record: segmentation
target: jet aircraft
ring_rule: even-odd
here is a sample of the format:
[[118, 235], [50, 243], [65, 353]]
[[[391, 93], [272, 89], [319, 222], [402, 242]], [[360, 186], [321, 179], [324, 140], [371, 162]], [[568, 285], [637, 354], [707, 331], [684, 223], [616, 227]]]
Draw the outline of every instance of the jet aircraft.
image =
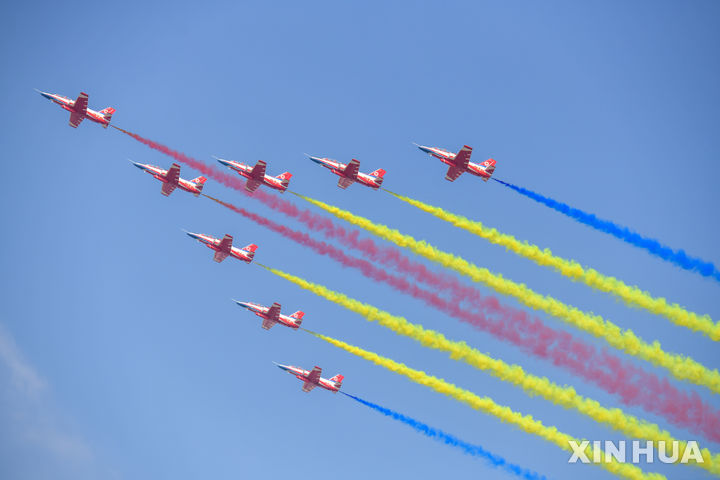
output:
[[487, 182], [491, 177], [495, 169], [496, 161], [491, 158], [479, 164], [475, 163], [469, 161], [472, 153], [472, 148], [466, 145], [456, 154], [444, 149], [435, 147], [429, 147], [415, 144], [420, 150], [440, 160], [449, 166], [445, 179], [452, 182], [465, 172], [481, 177], [482, 180]]
[[338, 187], [344, 189], [356, 182], [377, 190], [383, 184], [383, 177], [386, 172], [384, 169], [378, 169], [369, 174], [359, 172], [359, 161], [353, 158], [347, 165], [328, 158], [321, 158], [308, 155], [311, 160], [327, 168], [340, 177], [338, 181]]
[[297, 311], [289, 316], [281, 314], [281, 305], [276, 302], [270, 307], [263, 306], [252, 302], [244, 302], [233, 300], [240, 306], [254, 313], [263, 319], [262, 328], [268, 330], [276, 324], [279, 324], [297, 330], [301, 325], [304, 314], [302, 311]]
[[76, 129], [84, 119], [87, 118], [94, 122], [101, 124], [105, 129], [109, 125], [113, 114], [116, 110], [111, 107], [106, 108], [98, 112], [88, 108], [88, 95], [82, 91], [75, 101], [67, 97], [61, 95], [44, 92], [37, 90], [42, 96], [61, 106], [64, 109], [70, 112], [69, 125]]
[[292, 174], [288, 172], [284, 172], [276, 177], [266, 175], [266, 169], [267, 165], [265, 161], [259, 160], [254, 167], [240, 162], [222, 159], [215, 157], [218, 162], [230, 168], [247, 179], [246, 186], [246, 190], [252, 193], [263, 184], [269, 187], [277, 190], [283, 193], [287, 190]]
[[250, 244], [240, 249], [232, 246], [233, 237], [227, 233], [221, 240], [208, 235], [189, 232], [185, 231], [187, 235], [199, 241], [215, 251], [214, 256], [214, 260], [219, 263], [229, 256], [231, 256], [247, 263], [251, 263], [253, 259], [258, 246], [254, 244]]
[[192, 180], [187, 180], [180, 178], [180, 167], [177, 163], [173, 163], [169, 170], [165, 170], [159, 167], [147, 164], [143, 164], [131, 161], [136, 167], [150, 174], [155, 178], [162, 182], [161, 191], [163, 195], [168, 196], [178, 187], [185, 191], [192, 193], [196, 197], [200, 195], [207, 178], [202, 175]]
[[319, 366], [315, 366], [311, 372], [298, 367], [284, 365], [273, 362], [281, 369], [289, 373], [304, 382], [302, 388], [303, 392], [309, 392], [317, 386], [319, 386], [336, 394], [340, 390], [344, 376], [339, 374], [329, 379], [321, 378], [321, 374], [322, 370]]

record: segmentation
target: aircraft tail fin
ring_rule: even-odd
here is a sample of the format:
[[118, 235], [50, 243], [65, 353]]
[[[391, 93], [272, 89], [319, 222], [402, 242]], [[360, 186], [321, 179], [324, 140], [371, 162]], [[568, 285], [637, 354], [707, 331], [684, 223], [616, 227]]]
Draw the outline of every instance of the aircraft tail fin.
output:
[[[108, 107], [98, 112], [109, 122], [110, 122], [113, 114], [115, 113], [116, 109], [112, 107]], [[105, 128], [108, 126], [104, 124]]]
[[251, 262], [254, 257], [255, 253], [258, 247], [256, 244], [250, 244], [241, 249], [248, 253], [248, 257], [249, 257]]
[[336, 388], [340, 388], [344, 379], [344, 376], [340, 374], [334, 376], [329, 379], [331, 381], [335, 383]]
[[286, 188], [289, 186], [289, 182], [292, 176], [293, 175], [289, 172], [285, 172], [275, 177], [276, 178], [280, 180], [281, 180], [282, 185]]
[[375, 177], [375, 182], [378, 186], [378, 187], [382, 185], [383, 179], [384, 174], [385, 176], [386, 170], [385, 170], [381, 168], [374, 171], [369, 174], [374, 177]]
[[304, 312], [300, 311], [297, 311], [291, 315], [289, 317], [294, 319], [296, 324], [299, 325], [302, 323], [303, 315], [304, 317]]
[[[196, 189], [201, 193], [205, 183], [207, 180], [207, 178], [203, 176], [200, 176], [196, 178], [191, 180], [191, 183], [193, 183]], [[195, 195], [197, 196], [199, 193]]]
[[485, 172], [488, 174], [488, 177], [483, 177], [483, 180], [486, 181], [491, 177], [495, 170], [496, 164], [497, 162], [493, 159], [491, 158], [481, 163], [481, 166], [484, 167]]

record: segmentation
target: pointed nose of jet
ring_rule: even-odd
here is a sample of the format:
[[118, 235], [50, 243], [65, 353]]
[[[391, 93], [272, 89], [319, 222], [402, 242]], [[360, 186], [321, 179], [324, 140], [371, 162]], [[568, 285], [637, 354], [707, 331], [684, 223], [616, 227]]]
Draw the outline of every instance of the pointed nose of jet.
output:
[[146, 169], [145, 165], [144, 165], [140, 163], [135, 162], [129, 159], [128, 160], [128, 161], [138, 168], [142, 170], [144, 170]]
[[49, 100], [52, 100], [52, 98], [51, 94], [44, 92], [41, 91], [37, 89], [35, 89], [40, 95]]
[[199, 240], [200, 238], [199, 234], [198, 234], [184, 230], [183, 230], [187, 235], [194, 239], [198, 239]]
[[230, 161], [216, 157], [214, 157], [219, 163], [225, 166], [229, 166], [230, 165]]
[[285, 365], [283, 365], [273, 361], [272, 363], [273, 363], [279, 368], [285, 371], [289, 371], [289, 367]]
[[311, 156], [313, 155], [306, 154], [310, 160], [311, 160], [316, 163], [321, 164], [323, 163], [321, 158], [319, 157]]
[[249, 309], [250, 309], [250, 307], [249, 303], [245, 302], [242, 302], [237, 300], [233, 300], [235, 303], [244, 308]]
[[422, 151], [425, 153], [430, 153], [430, 148], [425, 146], [420, 145], [415, 143], [412, 143], [416, 146]]

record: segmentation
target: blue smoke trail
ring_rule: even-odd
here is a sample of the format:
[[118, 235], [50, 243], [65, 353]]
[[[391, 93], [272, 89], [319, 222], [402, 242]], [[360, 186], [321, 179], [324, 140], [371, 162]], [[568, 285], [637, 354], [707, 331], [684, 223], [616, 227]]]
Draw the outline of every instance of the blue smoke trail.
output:
[[614, 236], [632, 245], [644, 249], [650, 253], [674, 264], [686, 270], [693, 271], [705, 276], [720, 281], [720, 272], [714, 264], [688, 255], [682, 250], [673, 250], [654, 239], [645, 237], [625, 227], [620, 226], [610, 221], [599, 219], [594, 215], [572, 207], [566, 204], [524, 188], [494, 178], [492, 179], [515, 191], [566, 215], [581, 223], [588, 225], [596, 229]]
[[451, 446], [458, 448], [470, 455], [484, 459], [495, 467], [500, 468], [519, 477], [529, 480], [546, 480], [546, 477], [537, 473], [507, 462], [505, 459], [486, 450], [480, 446], [467, 443], [453, 436], [407, 416], [344, 392], [340, 392], [348, 397], [381, 413], [394, 419], [402, 422], [419, 432], [427, 436]]

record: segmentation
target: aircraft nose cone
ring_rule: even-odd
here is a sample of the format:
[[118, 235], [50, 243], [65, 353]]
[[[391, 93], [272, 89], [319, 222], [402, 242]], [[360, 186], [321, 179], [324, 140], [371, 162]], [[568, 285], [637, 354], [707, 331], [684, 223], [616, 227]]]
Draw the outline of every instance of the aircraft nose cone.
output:
[[53, 100], [52, 99], [51, 95], [45, 92], [44, 92], [37, 90], [36, 90], [40, 95], [49, 100]]
[[139, 163], [135, 162], [131, 160], [129, 160], [134, 166], [142, 170], [145, 170], [145, 166]]
[[307, 155], [309, 159], [317, 163], [322, 163], [322, 159], [320, 157], [316, 157], [311, 155]]
[[192, 238], [197, 239], [199, 238], [199, 235], [195, 233], [183, 230], [188, 236]]
[[249, 304], [245, 302], [237, 301], [239, 300], [235, 300], [234, 299], [235, 303], [244, 308], [249, 308]]
[[277, 367], [283, 370], [287, 371], [288, 369], [288, 367], [284, 365], [274, 362], [273, 362]]
[[420, 150], [426, 153], [429, 153], [430, 151], [430, 149], [428, 147], [416, 144], [415, 144]]
[[230, 164], [230, 162], [226, 160], [219, 158], [215, 157], [217, 161], [221, 164], [225, 166], [229, 166]]

